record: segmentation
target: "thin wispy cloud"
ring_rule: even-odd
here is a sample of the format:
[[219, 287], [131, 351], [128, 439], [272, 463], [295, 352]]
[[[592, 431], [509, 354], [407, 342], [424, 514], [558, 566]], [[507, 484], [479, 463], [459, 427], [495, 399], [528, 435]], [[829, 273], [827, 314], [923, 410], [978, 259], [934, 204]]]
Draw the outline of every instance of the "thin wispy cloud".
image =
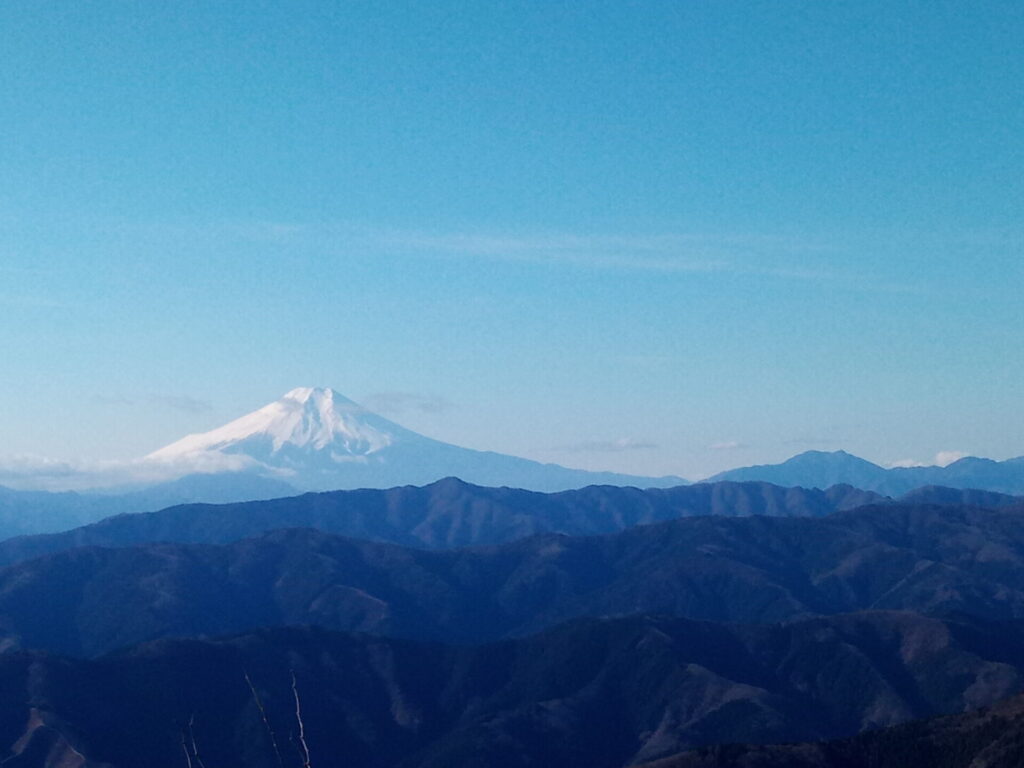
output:
[[279, 221], [251, 221], [249, 222], [236, 222], [225, 225], [225, 229], [227, 234], [253, 241], [277, 243], [293, 241], [300, 238], [310, 231], [309, 225]]
[[677, 358], [671, 355], [663, 354], [632, 354], [618, 357], [617, 362], [621, 365], [646, 367], [651, 366], [660, 366], [676, 362]]
[[210, 402], [186, 395], [166, 394], [161, 393], [135, 398], [122, 395], [96, 394], [91, 397], [91, 401], [97, 405], [115, 407], [132, 407], [145, 403], [165, 409], [194, 414], [205, 413], [213, 410], [213, 406]]
[[887, 465], [891, 468], [909, 468], [935, 466], [941, 467], [945, 467], [969, 455], [968, 453], [957, 450], [944, 450], [939, 452], [929, 461], [923, 461], [912, 459], [903, 459], [891, 462]]
[[210, 411], [214, 408], [211, 403], [185, 395], [158, 394], [150, 396], [149, 401], [155, 405], [169, 409], [187, 413], [198, 414]]
[[781, 445], [796, 446], [832, 446], [842, 444], [848, 442], [848, 438], [839, 432], [832, 434], [827, 432], [819, 435], [810, 434], [806, 435], [798, 435], [780, 442]]
[[934, 460], [935, 460], [936, 465], [944, 467], [970, 455], [965, 452], [957, 450], [946, 450], [937, 452]]
[[623, 272], [710, 276], [717, 275], [811, 286], [826, 285], [837, 290], [905, 295], [932, 295], [935, 290], [920, 283], [895, 280], [884, 274], [852, 266], [851, 254], [873, 246], [871, 234], [801, 235], [725, 232], [595, 234], [575, 232], [538, 233], [383, 230], [349, 222], [305, 222], [267, 219], [134, 224], [133, 236], [188, 242], [190, 248], [254, 244], [284, 250], [293, 256], [330, 253], [347, 259], [410, 258], [487, 260]]
[[713, 443], [708, 447], [712, 450], [717, 451], [731, 451], [744, 449], [749, 447], [748, 444], [740, 441], [732, 440], [727, 440]]
[[556, 264], [613, 270], [670, 273], [715, 274], [809, 283], [828, 283], [848, 289], [892, 293], [922, 293], [921, 286], [893, 283], [875, 275], [835, 267], [834, 256], [839, 252], [832, 241], [812, 236], [802, 237], [753, 233], [721, 233], [606, 235], [573, 234], [521, 235], [452, 233], [397, 232], [368, 235], [368, 241], [391, 253], [407, 255], [420, 254], [448, 258], [474, 258]]
[[56, 309], [69, 308], [71, 304], [63, 300], [52, 297], [28, 294], [22, 294], [0, 293], [0, 305], [23, 309]]
[[123, 396], [113, 395], [97, 394], [92, 396], [91, 400], [94, 404], [102, 406], [134, 406], [136, 401]]
[[125, 460], [56, 460], [33, 455], [0, 456], [0, 484], [20, 490], [35, 490], [58, 491], [110, 488], [127, 485], [158, 483], [197, 473], [202, 474], [245, 471], [254, 467], [256, 463], [250, 457], [209, 452], [170, 461], [158, 461], [145, 458]]
[[432, 413], [440, 413], [452, 409], [455, 405], [445, 398], [437, 395], [415, 393], [396, 391], [387, 391], [369, 394], [361, 399], [361, 404], [368, 410], [385, 415], [398, 415], [411, 412]]
[[667, 272], [713, 273], [734, 270], [736, 265], [724, 249], [728, 244], [694, 236], [660, 235], [621, 236], [562, 234], [538, 236], [517, 236], [470, 234], [395, 233], [381, 236], [379, 243], [390, 250], [446, 256], [483, 258], [544, 263], [563, 263], [592, 267]]
[[649, 450], [658, 448], [657, 444], [652, 442], [630, 438], [620, 438], [615, 440], [599, 441], [587, 441], [558, 447], [556, 450], [567, 453], [604, 452], [623, 452], [639, 450]]
[[38, 480], [45, 485], [48, 482], [76, 476], [81, 473], [80, 465], [72, 462], [50, 459], [39, 456], [27, 454], [0, 457], [0, 484], [5, 484], [27, 479], [32, 480]]
[[26, 267], [0, 265], [0, 277], [8, 279], [20, 277], [35, 277], [44, 276], [48, 273], [44, 271]]
[[923, 293], [922, 286], [896, 283], [879, 276], [836, 267], [835, 255], [842, 254], [835, 237], [786, 235], [762, 233], [643, 233], [636, 234], [456, 232], [394, 231], [377, 230], [352, 223], [307, 223], [270, 220], [203, 222], [191, 227], [184, 224], [150, 226], [153, 231], [215, 242], [243, 242], [279, 245], [302, 251], [331, 252], [351, 258], [385, 256], [449, 259], [484, 259], [620, 271], [704, 275], [726, 275], [813, 284], [827, 283], [847, 289], [891, 293]]

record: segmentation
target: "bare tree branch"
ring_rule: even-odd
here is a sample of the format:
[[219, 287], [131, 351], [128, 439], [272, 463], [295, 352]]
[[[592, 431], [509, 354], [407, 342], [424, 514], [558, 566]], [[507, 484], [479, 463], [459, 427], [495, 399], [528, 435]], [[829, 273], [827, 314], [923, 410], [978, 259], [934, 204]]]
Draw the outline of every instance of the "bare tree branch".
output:
[[311, 768], [310, 755], [305, 738], [304, 727], [304, 723], [302, 718], [300, 698], [298, 694], [296, 676], [293, 668], [291, 671], [292, 689], [295, 705], [295, 714], [298, 724], [299, 729], [298, 736], [302, 749], [303, 768]]
[[254, 701], [260, 713], [264, 725], [267, 731], [279, 768], [284, 768], [283, 761], [277, 743], [275, 735], [267, 717], [266, 711], [252, 682], [247, 672], [244, 672], [245, 679], [250, 689]]
[[195, 758], [199, 768], [206, 768], [204, 763], [199, 754], [198, 751], [194, 730], [195, 713], [192, 713], [188, 725], [189, 734], [192, 750], [192, 756]]
[[184, 730], [181, 730], [180, 733], [181, 741], [181, 745], [186, 758], [187, 768], [193, 768], [193, 764], [186, 742]]

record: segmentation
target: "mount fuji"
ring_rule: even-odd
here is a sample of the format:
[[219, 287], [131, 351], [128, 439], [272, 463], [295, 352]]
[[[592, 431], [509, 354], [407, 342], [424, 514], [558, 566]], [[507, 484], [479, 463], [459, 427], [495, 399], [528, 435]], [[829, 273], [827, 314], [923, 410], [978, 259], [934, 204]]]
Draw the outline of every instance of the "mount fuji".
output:
[[670, 487], [686, 483], [680, 477], [645, 477], [606, 472], [589, 472], [486, 451], [471, 450], [425, 437], [368, 410], [330, 388], [297, 388], [285, 394], [282, 398], [210, 432], [190, 435], [144, 457], [149, 464], [189, 467], [219, 468], [278, 480], [305, 491], [423, 485], [451, 475], [479, 485], [515, 487], [539, 491], [559, 491], [594, 484]]

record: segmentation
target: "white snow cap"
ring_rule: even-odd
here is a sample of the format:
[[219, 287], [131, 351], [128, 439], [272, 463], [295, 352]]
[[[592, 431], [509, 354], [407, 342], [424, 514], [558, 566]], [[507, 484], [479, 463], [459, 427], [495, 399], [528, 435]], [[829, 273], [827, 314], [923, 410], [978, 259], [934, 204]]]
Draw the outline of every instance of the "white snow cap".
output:
[[150, 454], [146, 458], [165, 461], [205, 452], [247, 453], [249, 448], [260, 447], [260, 452], [277, 453], [285, 448], [319, 452], [327, 450], [340, 455], [361, 456], [376, 453], [399, 440], [419, 436], [365, 409], [332, 389], [303, 387], [291, 390], [278, 400], [210, 432], [190, 435]]

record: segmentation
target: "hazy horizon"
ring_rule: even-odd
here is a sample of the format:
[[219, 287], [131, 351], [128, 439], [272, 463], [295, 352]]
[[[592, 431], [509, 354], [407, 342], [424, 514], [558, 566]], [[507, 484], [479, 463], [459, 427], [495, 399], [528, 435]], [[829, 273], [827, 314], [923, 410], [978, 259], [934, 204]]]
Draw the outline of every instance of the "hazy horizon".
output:
[[[206, 456], [188, 457], [189, 443], [198, 434], [180, 435], [185, 439], [143, 455], [102, 460], [62, 459], [55, 460], [50, 457], [15, 457], [0, 465], [0, 485], [22, 490], [96, 490], [141, 487], [195, 473], [201, 474], [242, 471], [246, 466], [224, 456]], [[937, 453], [930, 461], [872, 462], [884, 467], [945, 467], [969, 455], [958, 451], [946, 451]], [[376, 397], [377, 411], [357, 402], [353, 404], [372, 415], [395, 408], [393, 402], [400, 399], [396, 393]], [[609, 446], [597, 445], [587, 446], [591, 453], [617, 453], [623, 450], [651, 448], [655, 446], [613, 444]], [[675, 473], [640, 473], [651, 477], [675, 475], [685, 481], [696, 482], [708, 479], [718, 472], [741, 467], [737, 464], [706, 475], [686, 477]], [[598, 472], [614, 472], [619, 470], [601, 465], [586, 467], [566, 463], [561, 466]], [[284, 394], [278, 402], [290, 402], [293, 392], [324, 390], [333, 388], [299, 388]], [[236, 414], [240, 422], [253, 414]], [[820, 449], [807, 449], [792, 454], [799, 455]], [[389, 419], [401, 429], [400, 420]], [[219, 423], [210, 426], [220, 428], [227, 425]], [[281, 475], [278, 479], [288, 481], [288, 477]], [[135, 405], [129, 402], [122, 402], [118, 405]], [[422, 435], [432, 439], [439, 439], [432, 435]], [[228, 425], [236, 421], [233, 416]], [[179, 450], [178, 444], [186, 444]], [[485, 447], [477, 450], [491, 450]]]

